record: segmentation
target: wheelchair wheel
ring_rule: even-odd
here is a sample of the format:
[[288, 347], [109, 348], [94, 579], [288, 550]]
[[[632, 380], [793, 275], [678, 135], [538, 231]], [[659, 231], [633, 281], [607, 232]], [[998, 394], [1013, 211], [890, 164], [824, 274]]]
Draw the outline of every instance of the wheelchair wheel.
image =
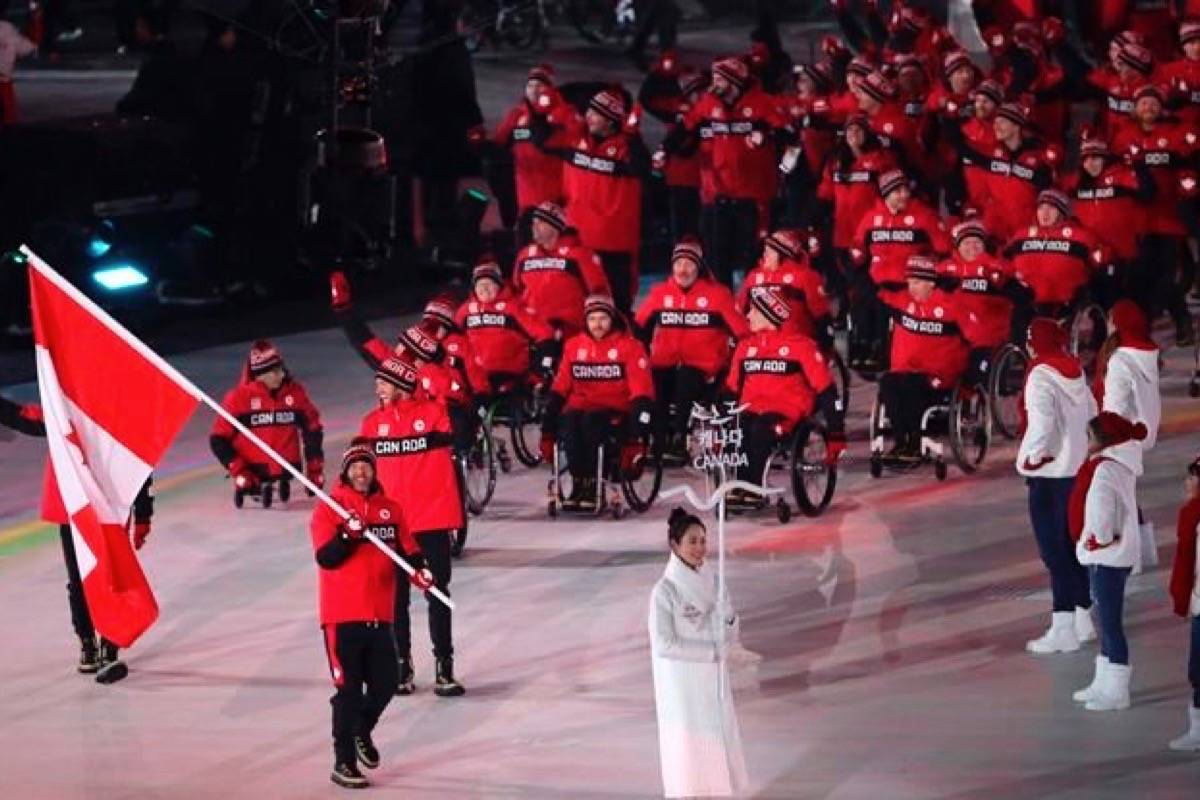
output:
[[995, 357], [988, 375], [988, 393], [994, 427], [1007, 439], [1015, 439], [1019, 436], [1021, 395], [1029, 362], [1028, 355], [1020, 348], [1010, 343], [1000, 348]]
[[935, 477], [938, 481], [942, 481], [946, 480], [948, 473], [948, 469], [946, 463], [941, 460], [937, 460], [934, 464]]
[[837, 351], [833, 350], [829, 357], [841, 407], [845, 411], [849, 409], [850, 397], [851, 374], [842, 357]]
[[464, 523], [462, 527], [451, 532], [451, 555], [454, 559], [462, 557], [467, 539], [469, 524], [467, 515], [464, 512]]
[[485, 420], [479, 427], [474, 441], [470, 450], [459, 457], [463, 478], [464, 493], [467, 510], [474, 516], [480, 515], [493, 496], [497, 477], [497, 462], [490, 424]]
[[245, 495], [241, 489], [235, 489], [233, 499], [234, 504], [237, 509], [243, 508]]
[[270, 482], [263, 482], [261, 489], [261, 503], [263, 508], [267, 509], [272, 506], [274, 494], [274, 485]]
[[525, 466], [531, 468], [538, 466], [541, 462], [539, 447], [542, 404], [536, 397], [523, 395], [519, 397], [512, 397], [509, 422], [512, 446], [519, 461]]
[[1088, 303], [1080, 308], [1072, 318], [1070, 330], [1070, 348], [1072, 353], [1078, 357], [1085, 371], [1090, 374], [1094, 371], [1098, 354], [1107, 336], [1107, 323], [1106, 316], [1102, 308], [1096, 304]]
[[835, 491], [837, 480], [837, 468], [825, 462], [827, 446], [827, 434], [822, 426], [805, 421], [798, 428], [793, 440], [791, 458], [792, 488], [797, 505], [806, 516], [815, 517], [821, 514], [829, 504]]
[[630, 508], [638, 513], [643, 513], [650, 508], [657, 496], [661, 485], [663, 472], [662, 455], [662, 446], [652, 436], [648, 442], [647, 451], [639, 476], [635, 479], [622, 476], [621, 481], [622, 492]]
[[278, 495], [281, 502], [286, 503], [290, 501], [291, 491], [290, 481], [285, 478], [280, 480]]
[[949, 435], [952, 453], [959, 467], [966, 473], [973, 473], [984, 460], [990, 443], [990, 413], [988, 400], [979, 392], [966, 392], [958, 391], [951, 402], [949, 426]]

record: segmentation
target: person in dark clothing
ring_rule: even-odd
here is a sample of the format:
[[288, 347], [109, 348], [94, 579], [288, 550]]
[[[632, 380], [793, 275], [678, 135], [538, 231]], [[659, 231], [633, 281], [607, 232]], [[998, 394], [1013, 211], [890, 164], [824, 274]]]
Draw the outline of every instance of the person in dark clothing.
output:
[[640, 10], [641, 16], [638, 29], [627, 50], [628, 55], [640, 70], [645, 71], [650, 67], [644, 51], [652, 34], [657, 33], [660, 53], [676, 48], [680, 10], [675, 0], [649, 0]]
[[[67, 589], [73, 627], [81, 643], [81, 653], [77, 669], [81, 674], [94, 674], [98, 683], [108, 684], [120, 681], [128, 675], [128, 666], [118, 658], [118, 646], [102, 637], [98, 639], [87, 604], [70, 523], [60, 522], [58, 526], [68, 578]], [[34, 404], [22, 405], [0, 396], [0, 425], [31, 436], [46, 437], [46, 429], [40, 406]], [[152, 478], [148, 478], [134, 502], [132, 513], [131, 538], [135, 549], [141, 549], [150, 533], [153, 510]], [[47, 512], [47, 507], [58, 501], [57, 497], [43, 508], [43, 517]]]
[[135, 24], [135, 39], [145, 54], [132, 87], [117, 103], [116, 110], [121, 115], [155, 116], [166, 120], [179, 122], [190, 119], [194, 112], [194, 85], [192, 81], [194, 65], [179, 53], [174, 43], [166, 38], [165, 26], [159, 14], [146, 10], [137, 17]]

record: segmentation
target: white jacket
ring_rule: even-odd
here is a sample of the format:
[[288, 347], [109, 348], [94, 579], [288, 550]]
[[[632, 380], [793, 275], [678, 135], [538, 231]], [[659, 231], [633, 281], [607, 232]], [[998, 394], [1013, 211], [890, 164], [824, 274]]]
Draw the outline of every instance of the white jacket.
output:
[[1157, 350], [1151, 351], [1119, 346], [1112, 354], [1107, 366], [1104, 385], [1103, 410], [1114, 412], [1133, 422], [1141, 422], [1147, 427], [1148, 433], [1145, 440], [1127, 442], [1117, 447], [1129, 451], [1133, 457], [1129, 461], [1137, 476], [1143, 474], [1143, 455], [1154, 447], [1161, 418], [1161, 400], [1159, 384], [1159, 354]]
[[13, 73], [16, 59], [31, 55], [37, 50], [36, 45], [24, 36], [9, 22], [0, 19], [0, 79], [11, 79]]
[[[1096, 469], [1086, 497], [1083, 531], [1076, 545], [1077, 558], [1080, 564], [1096, 564], [1111, 567], [1138, 568], [1141, 564], [1141, 552], [1136, 493], [1136, 478], [1131, 460], [1134, 456], [1130, 450], [1116, 446], [1102, 449], [1098, 455], [1107, 458]], [[1109, 546], [1091, 550], [1085, 546], [1090, 536], [1098, 543]]]
[[[1061, 478], [1074, 476], [1087, 457], [1087, 423], [1096, 414], [1096, 404], [1084, 377], [1069, 379], [1045, 364], [1034, 367], [1027, 378], [1024, 390], [1024, 399], [1027, 411], [1027, 426], [1018, 451], [1016, 466], [1019, 474], [1030, 477]], [[1048, 455], [1055, 459], [1036, 470], [1025, 468], [1026, 463], [1036, 464]]]
[[[1196, 559], [1194, 582], [1191, 596], [1190, 607], [1190, 614], [1194, 617], [1200, 617], [1200, 557]], [[1197, 525], [1197, 532], [1200, 536], [1200, 525]]]

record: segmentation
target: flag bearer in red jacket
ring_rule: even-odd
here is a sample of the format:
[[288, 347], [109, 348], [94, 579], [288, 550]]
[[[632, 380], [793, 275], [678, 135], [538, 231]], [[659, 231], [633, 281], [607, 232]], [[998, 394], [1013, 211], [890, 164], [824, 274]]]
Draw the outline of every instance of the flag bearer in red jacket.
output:
[[[379, 479], [385, 493], [405, 511], [405, 523], [426, 558], [436, 586], [447, 595], [451, 574], [451, 534], [465, 524], [459, 476], [452, 455], [453, 435], [446, 406], [441, 400], [417, 392], [418, 378], [414, 364], [400, 356], [383, 360], [374, 376], [379, 407], [363, 418], [360, 433], [372, 441]], [[426, 593], [430, 634], [436, 664], [434, 692], [443, 697], [463, 695], [466, 689], [454, 678], [451, 609]], [[402, 580], [395, 594], [394, 628], [400, 665], [396, 693], [406, 696], [414, 691], [409, 610], [409, 583]]]
[[405, 521], [401, 507], [386, 497], [375, 475], [376, 462], [370, 440], [358, 436], [343, 455], [341, 472], [330, 496], [352, 515], [344, 521], [328, 506], [320, 503], [313, 512], [311, 534], [319, 571], [319, 611], [330, 672], [336, 691], [332, 698], [335, 765], [330, 780], [346, 788], [362, 788], [368, 785], [357, 764], [373, 769], [380, 765], [380, 756], [370, 736], [395, 691], [397, 679], [396, 645], [392, 629], [397, 570], [389, 557], [364, 538], [366, 530], [401, 553], [416, 570], [409, 580], [423, 590], [433, 585], [433, 578]]

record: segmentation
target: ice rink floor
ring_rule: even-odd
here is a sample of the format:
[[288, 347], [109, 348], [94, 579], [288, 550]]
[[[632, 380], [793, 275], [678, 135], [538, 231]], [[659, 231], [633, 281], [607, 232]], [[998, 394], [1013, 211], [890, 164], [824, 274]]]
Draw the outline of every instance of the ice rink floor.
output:
[[[1172, 350], [1164, 381], [1165, 425], [1140, 487], [1140, 501], [1157, 527], [1163, 566], [1131, 581], [1127, 614], [1133, 665], [1133, 709], [1118, 713], [1087, 713], [1069, 695], [1090, 679], [1095, 645], [1066, 656], [1033, 657], [1023, 647], [1048, 623], [1048, 591], [1027, 520], [1024, 486], [1012, 470], [1013, 446], [998, 447], [980, 474], [936, 483], [931, 469], [872, 481], [866, 473], [865, 425], [873, 386], [854, 384], [850, 455], [832, 506], [823, 518], [780, 525], [771, 515], [731, 523], [729, 578], [746, 645], [765, 656], [756, 683], [737, 695], [754, 796], [766, 798], [1200, 798], [1200, 758], [1166, 750], [1186, 722], [1186, 624], [1171, 614], [1165, 590], [1184, 464], [1199, 448], [1200, 401], [1185, 396], [1192, 354]], [[0, 442], [0, 709], [0, 798], [316, 798], [344, 793], [330, 783], [329, 682], [316, 619], [316, 573], [306, 528], [312, 500], [294, 500], [289, 508], [237, 510], [205, 442], [212, 415], [199, 411], [160, 469], [155, 529], [142, 557], [161, 605], [161, 619], [129, 653], [130, 678], [107, 688], [77, 674], [56, 531], [34, 523], [44, 443], [23, 437]], [[546, 473], [517, 468], [498, 482], [498, 497], [472, 528], [467, 555], [455, 564], [457, 670], [469, 693], [459, 700], [434, 697], [423, 603], [414, 605], [418, 694], [393, 701], [376, 733], [384, 765], [371, 775], [375, 795], [411, 798], [650, 798], [661, 792], [645, 617], [649, 593], [665, 562], [666, 503], [633, 520], [547, 519], [543, 503]], [[371, 377], [337, 330], [282, 338], [281, 351], [325, 414], [330, 462], [371, 403]], [[218, 396], [235, 377], [245, 348], [238, 345], [180, 356], [172, 362]]]

